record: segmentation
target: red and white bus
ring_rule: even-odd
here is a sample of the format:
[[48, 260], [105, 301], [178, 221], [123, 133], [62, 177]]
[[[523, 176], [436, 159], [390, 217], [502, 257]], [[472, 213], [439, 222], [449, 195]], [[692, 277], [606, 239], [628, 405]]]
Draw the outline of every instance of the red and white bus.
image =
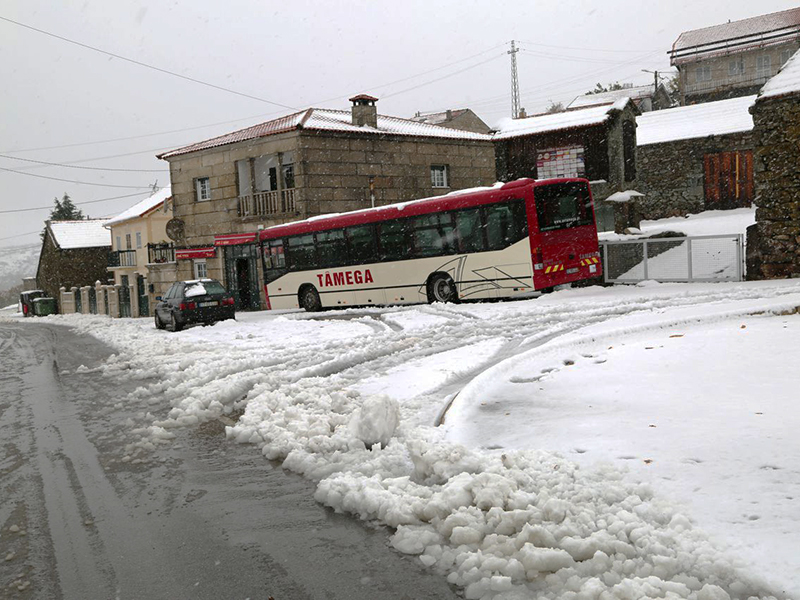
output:
[[595, 218], [589, 182], [582, 178], [541, 180], [523, 179], [494, 187], [455, 192], [448, 195], [341, 214], [327, 215], [271, 227], [260, 231], [267, 304], [272, 309], [302, 307], [311, 312], [329, 307], [438, 302], [523, 296], [561, 284], [597, 277], [601, 274]]

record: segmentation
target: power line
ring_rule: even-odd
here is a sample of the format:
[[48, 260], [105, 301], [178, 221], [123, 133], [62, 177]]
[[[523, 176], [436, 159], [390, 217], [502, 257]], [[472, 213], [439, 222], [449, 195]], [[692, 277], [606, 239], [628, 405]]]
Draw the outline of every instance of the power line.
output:
[[82, 166], [66, 163], [58, 163], [35, 160], [16, 157], [0, 154], [0, 158], [4, 158], [8, 159], [34, 163], [41, 165], [90, 170], [124, 172], [160, 172], [158, 173], [168, 172], [168, 169], [136, 169], [110, 168], [86, 166]]
[[552, 54], [543, 52], [520, 49], [523, 54], [540, 58], [546, 58], [550, 60], [556, 60], [575, 63], [579, 62], [595, 64], [602, 64], [606, 65], [611, 63], [614, 64], [618, 62], [613, 59], [595, 59]]
[[[483, 51], [438, 67], [381, 85], [373, 86], [364, 89], [378, 89], [386, 87], [423, 76], [449, 67], [476, 58], [505, 45], [505, 42], [487, 49]], [[340, 96], [320, 102], [321, 103], [336, 99]]]
[[42, 230], [36, 230], [36, 231], [19, 234], [14, 235], [1, 238], [0, 237], [0, 241], [3, 241], [20, 237], [41, 233]]
[[433, 80], [427, 81], [412, 87], [389, 94], [383, 96], [383, 99], [389, 98], [434, 83], [454, 76], [502, 57], [504, 55], [500, 54], [492, 57], [488, 59], [453, 72]]
[[103, 187], [121, 188], [130, 189], [146, 189], [148, 186], [132, 186], [96, 183], [80, 181], [58, 178], [47, 176], [1, 167], [0, 170], [19, 174], [33, 177], [82, 185], [87, 185]]
[[296, 108], [277, 102], [269, 100], [227, 88], [178, 73], [114, 53], [80, 42], [10, 19], [6, 17], [0, 16], [0, 20], [5, 21], [41, 34], [96, 52], [143, 67], [180, 78], [195, 83], [250, 99], [292, 110], [297, 110]]
[[[576, 50], [580, 51], [595, 52], [624, 53], [637, 53], [648, 52], [645, 50], [623, 50], [603, 49], [579, 47], [574, 47], [537, 43], [526, 41], [520, 41], [521, 43], [536, 46], [560, 49]], [[659, 53], [662, 50], [658, 50]]]
[[[42, 147], [5, 150], [1, 152], [8, 154], [70, 148], [91, 145], [96, 145], [121, 141], [127, 141], [176, 133], [180, 133], [256, 119], [279, 114], [279, 112], [270, 112], [243, 118], [178, 129], [139, 135], [84, 142]], [[505, 42], [489, 48], [483, 51], [444, 65], [403, 78], [375, 86], [368, 86], [362, 89], [380, 89], [432, 73], [483, 55], [504, 45]], [[341, 94], [334, 97], [310, 103], [312, 105], [323, 104], [343, 97], [347, 94]], [[401, 93], [408, 90], [404, 90], [396, 93]]]
[[[74, 202], [75, 205], [83, 205], [92, 204], [137, 196], [145, 196], [142, 192], [105, 198], [90, 201], [78, 202]], [[22, 209], [2, 210], [0, 214], [27, 212], [42, 210], [50, 210], [54, 207], [51, 205], [46, 206], [32, 207]], [[10, 238], [1, 238], [5, 240]], [[19, 234], [23, 236], [27, 234]]]

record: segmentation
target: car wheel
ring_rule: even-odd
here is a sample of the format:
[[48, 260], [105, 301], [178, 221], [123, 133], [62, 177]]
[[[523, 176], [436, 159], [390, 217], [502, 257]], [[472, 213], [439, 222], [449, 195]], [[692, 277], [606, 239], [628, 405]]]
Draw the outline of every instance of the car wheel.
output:
[[457, 290], [454, 282], [450, 276], [444, 273], [440, 273], [432, 276], [429, 280], [427, 288], [428, 302], [457, 303], [459, 300]]
[[176, 332], [180, 331], [183, 327], [183, 325], [177, 321], [174, 313], [171, 313], [170, 318], [170, 322], [169, 327], [171, 332]]
[[154, 320], [156, 329], [161, 330], [165, 330], [166, 326], [161, 320], [157, 312], [156, 312], [154, 316]]
[[299, 291], [300, 306], [308, 312], [315, 312], [320, 311], [322, 307], [320, 298], [318, 292], [314, 287], [309, 285]]

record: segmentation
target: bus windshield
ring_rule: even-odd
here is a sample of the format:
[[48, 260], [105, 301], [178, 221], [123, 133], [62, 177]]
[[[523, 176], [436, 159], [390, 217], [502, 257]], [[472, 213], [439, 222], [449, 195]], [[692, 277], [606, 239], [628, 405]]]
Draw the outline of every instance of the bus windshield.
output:
[[566, 182], [535, 187], [534, 195], [539, 228], [540, 231], [549, 231], [594, 224], [589, 191], [586, 182]]

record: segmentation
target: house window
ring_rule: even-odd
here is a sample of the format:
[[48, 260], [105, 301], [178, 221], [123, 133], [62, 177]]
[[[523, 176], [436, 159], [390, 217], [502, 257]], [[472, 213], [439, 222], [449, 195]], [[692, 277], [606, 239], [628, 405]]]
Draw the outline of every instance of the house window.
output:
[[249, 196], [255, 193], [277, 191], [279, 187], [278, 176], [282, 176], [282, 189], [291, 189], [295, 187], [294, 166], [294, 152], [284, 152], [279, 162], [278, 155], [259, 156], [255, 158], [236, 161], [236, 165], [238, 184], [238, 196]]
[[142, 248], [142, 239], [141, 232], [136, 232], [136, 248], [138, 249]]
[[706, 65], [702, 66], [698, 66], [696, 69], [696, 81], [698, 82], [711, 81], [712, 77], [711, 76], [711, 70], [710, 65]]
[[448, 169], [447, 165], [431, 165], [431, 183], [433, 188], [445, 188], [449, 187], [448, 176]]
[[266, 192], [278, 190], [278, 163], [276, 154], [269, 156], [261, 156], [257, 157], [252, 161], [254, 172], [255, 192]]
[[780, 52], [780, 65], [783, 66], [791, 57], [794, 51], [790, 49], [786, 49]]
[[249, 159], [236, 161], [236, 165], [238, 182], [238, 196], [248, 196], [252, 195], [252, 183], [251, 160]]
[[116, 236], [116, 249], [119, 250], [117, 251], [122, 250], [121, 237], [122, 236]]
[[126, 249], [128, 250], [132, 249], [132, 245], [131, 234], [126, 234]]
[[208, 176], [203, 178], [198, 178], [195, 180], [196, 192], [196, 201], [205, 201], [211, 199], [211, 195], [210, 182]]
[[284, 189], [291, 189], [295, 187], [294, 166], [294, 152], [283, 152], [281, 163]]
[[193, 262], [194, 274], [195, 279], [202, 279], [208, 276], [206, 259], [195, 259]]
[[770, 55], [761, 55], [763, 56], [758, 56], [756, 62], [757, 74], [762, 77], [771, 75], [771, 59]]
[[745, 71], [745, 67], [743, 58], [739, 57], [729, 61], [729, 67], [728, 72], [729, 76], [738, 76], [743, 75]]

